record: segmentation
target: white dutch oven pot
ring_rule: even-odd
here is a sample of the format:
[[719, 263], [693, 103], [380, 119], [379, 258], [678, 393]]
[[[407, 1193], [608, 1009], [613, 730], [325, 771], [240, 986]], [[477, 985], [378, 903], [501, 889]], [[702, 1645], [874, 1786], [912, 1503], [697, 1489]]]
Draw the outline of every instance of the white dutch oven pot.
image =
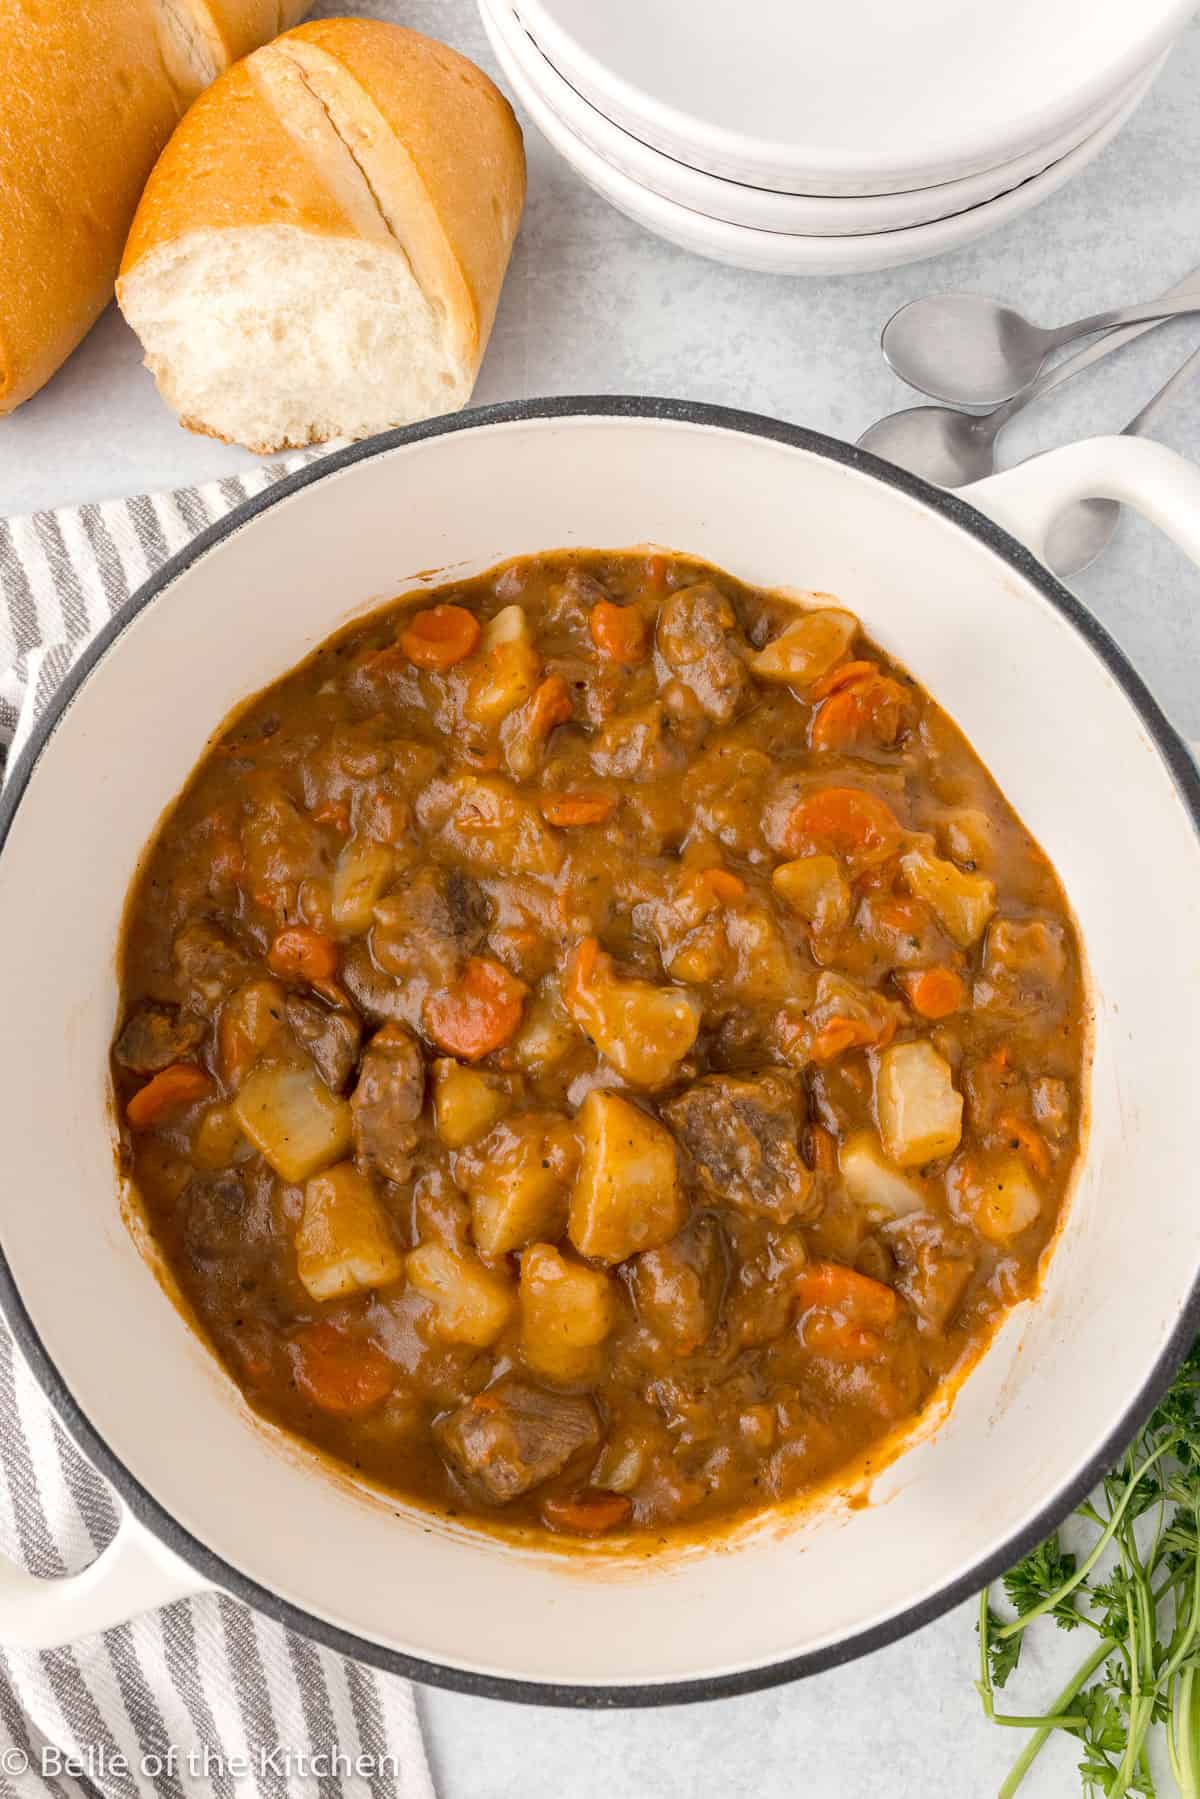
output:
[[[1163, 1389], [1197, 1329], [1200, 1216], [1194, 1117], [1200, 1040], [1200, 784], [1185, 749], [1100, 625], [992, 517], [1036, 546], [1059, 506], [1098, 493], [1137, 505], [1200, 560], [1200, 475], [1158, 445], [1093, 439], [981, 484], [967, 500], [935, 491], [844, 445], [790, 426], [688, 404], [614, 400], [536, 402], [453, 418], [365, 443], [294, 477], [209, 531], [144, 588], [69, 680], [6, 790], [0, 815], [0, 934], [4, 1019], [0, 1077], [6, 1168], [0, 1199], [0, 1298], [20, 1344], [68, 1430], [119, 1492], [125, 1515], [115, 1542], [85, 1575], [51, 1584], [5, 1569], [0, 1580], [0, 1636], [44, 1647], [213, 1584], [345, 1652], [428, 1681], [510, 1697], [612, 1706], [736, 1693], [829, 1665], [913, 1630], [995, 1576], [1060, 1519], [1118, 1453]], [[1096, 989], [1093, 1124], [1084, 1166], [1039, 1302], [1018, 1307], [948, 1413], [875, 1482], [871, 1504], [758, 1523], [719, 1548], [619, 1566], [503, 1545], [350, 1487], [258, 1421], [158, 1287], [119, 1214], [107, 1085], [118, 926], [135, 859], [228, 709], [293, 665], [342, 621], [438, 568], [471, 573], [510, 555], [555, 546], [625, 546], [647, 541], [698, 553], [748, 581], [835, 591], [955, 717], [1058, 868], [1081, 925]]]

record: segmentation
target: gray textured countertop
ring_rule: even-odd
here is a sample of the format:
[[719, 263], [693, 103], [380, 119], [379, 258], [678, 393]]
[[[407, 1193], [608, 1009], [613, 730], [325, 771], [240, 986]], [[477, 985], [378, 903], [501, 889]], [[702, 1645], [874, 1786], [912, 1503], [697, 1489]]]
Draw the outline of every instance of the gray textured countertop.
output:
[[[1200, 24], [1193, 25], [1134, 120], [1075, 183], [1014, 225], [958, 254], [885, 274], [797, 282], [739, 272], [687, 257], [610, 211], [530, 132], [530, 202], [477, 397], [481, 401], [562, 392], [636, 392], [681, 395], [773, 413], [852, 440], [871, 419], [913, 399], [885, 368], [876, 350], [879, 326], [904, 301], [930, 289], [970, 287], [1008, 298], [1045, 323], [1156, 294], [1200, 261]], [[969, 1606], [866, 1661], [761, 1695], [676, 1710], [600, 1715], [537, 1711], [427, 1691], [421, 1697], [441, 1799], [875, 1799], [975, 1799], [994, 1792], [1021, 1737], [984, 1726], [973, 1689], [973, 1611]], [[244, 454], [180, 432], [158, 401], [123, 322], [110, 312], [50, 388], [0, 427], [0, 512], [11, 513], [212, 477], [244, 464]], [[1143, 521], [1128, 518], [1106, 559], [1078, 581], [1078, 590], [1128, 651], [1183, 732], [1200, 738], [1200, 575]], [[1120, 428], [1200, 338], [1200, 320], [1173, 323], [1055, 397], [1004, 437], [1005, 460], [1077, 436]], [[357, 10], [419, 26], [490, 64], [471, 0], [358, 0]], [[1040, 1799], [1075, 1791], [1072, 1745], [1054, 1744], [1023, 1792]], [[1200, 459], [1200, 386], [1178, 403], [1160, 436]]]

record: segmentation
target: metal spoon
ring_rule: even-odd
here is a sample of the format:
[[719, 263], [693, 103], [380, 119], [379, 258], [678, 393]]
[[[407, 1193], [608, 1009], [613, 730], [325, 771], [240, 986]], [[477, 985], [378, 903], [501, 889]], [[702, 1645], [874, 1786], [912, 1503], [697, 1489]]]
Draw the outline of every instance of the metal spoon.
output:
[[[858, 445], [940, 486], [955, 488], [995, 473], [995, 445], [1000, 431], [1025, 407], [1118, 348], [1156, 328], [1154, 321], [1115, 330], [1054, 367], [1022, 392], [982, 415], [966, 413], [944, 406], [925, 406], [901, 410], [878, 421], [859, 437]], [[1200, 268], [1161, 296], [1166, 303], [1189, 298], [1200, 302]]]
[[1036, 327], [1016, 311], [982, 295], [965, 293], [928, 296], [902, 307], [885, 326], [881, 339], [884, 358], [901, 378], [932, 397], [965, 405], [991, 406], [1019, 393], [1036, 378], [1047, 355], [1077, 338], [1129, 324], [1200, 311], [1200, 300], [1161, 301], [1098, 313], [1054, 329]]
[[[1116, 530], [1121, 512], [1120, 503], [1111, 499], [1097, 498], [1077, 502], [1064, 510], [1054, 521], [1047, 535], [1044, 558], [1055, 574], [1064, 577], [1076, 575], [1093, 562], [1107, 546]], [[1124, 429], [1121, 435], [1146, 436], [1156, 418], [1181, 387], [1200, 373], [1200, 351], [1198, 347]]]

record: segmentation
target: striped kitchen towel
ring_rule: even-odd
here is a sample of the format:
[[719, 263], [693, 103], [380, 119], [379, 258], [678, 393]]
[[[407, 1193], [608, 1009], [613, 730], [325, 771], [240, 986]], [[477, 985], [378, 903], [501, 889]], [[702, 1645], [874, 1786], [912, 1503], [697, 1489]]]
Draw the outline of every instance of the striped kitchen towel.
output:
[[[0, 1799], [150, 1799], [434, 1799], [412, 1691], [408, 1683], [348, 1661], [215, 1592], [192, 1599], [49, 1654], [0, 1651]], [[162, 562], [206, 526], [307, 459], [300, 457], [202, 487], [0, 521], [0, 755], [18, 752], [37, 715], [84, 645]], [[51, 1578], [87, 1566], [116, 1530], [116, 1510], [104, 1483], [66, 1436], [4, 1327], [0, 1323], [0, 1552]]]

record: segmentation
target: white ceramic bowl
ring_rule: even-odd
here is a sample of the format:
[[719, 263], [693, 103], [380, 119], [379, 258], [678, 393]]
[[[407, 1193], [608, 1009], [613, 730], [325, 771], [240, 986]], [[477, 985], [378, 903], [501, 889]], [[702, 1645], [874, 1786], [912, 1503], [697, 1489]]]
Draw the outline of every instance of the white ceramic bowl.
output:
[[960, 179], [1023, 156], [1094, 114], [1174, 40], [1195, 8], [1191, 0], [995, 0], [912, 0], [891, 8], [872, 0], [841, 0], [834, 6], [803, 6], [792, 0], [757, 0], [749, 7], [708, 0], [514, 0], [521, 20], [552, 65], [601, 113], [668, 156], [729, 180], [796, 193], [847, 195], [897, 192]]
[[1153, 72], [1141, 70], [1090, 115], [1015, 160], [956, 181], [892, 194], [841, 196], [793, 194], [728, 181], [669, 157], [620, 127], [592, 105], [548, 62], [517, 16], [517, 0], [478, 0], [480, 11], [487, 16], [524, 76], [566, 129], [617, 172], [666, 199], [722, 222], [768, 231], [811, 236], [848, 236], [904, 229], [946, 218], [1005, 194], [1049, 167], [1102, 127], [1148, 79], [1154, 80], [1165, 59], [1159, 59]]
[[491, 3], [480, 6], [481, 20], [511, 91], [542, 134], [586, 182], [626, 216], [662, 238], [693, 253], [731, 265], [760, 272], [812, 276], [873, 271], [917, 261], [957, 249], [1014, 220], [1054, 194], [1091, 162], [1123, 126], [1152, 84], [1161, 62], [1144, 75], [1114, 114], [1090, 136], [1046, 170], [992, 200], [946, 218], [906, 229], [847, 236], [814, 236], [758, 229], [721, 220], [680, 205], [627, 175], [596, 152], [555, 113], [516, 56]]
[[[1163, 1388], [1197, 1328], [1200, 1213], [1193, 1124], [1200, 1032], [1195, 920], [1200, 910], [1200, 777], [1152, 699], [1099, 624], [1015, 541], [961, 496], [934, 490], [847, 446], [788, 425], [678, 402], [549, 400], [448, 418], [356, 446], [289, 478], [203, 535], [138, 594], [69, 676], [0, 798], [0, 934], [5, 1020], [0, 1056], [6, 1175], [0, 1191], [0, 1300], [30, 1364], [75, 1440], [115, 1486], [126, 1512], [114, 1546], [81, 1578], [53, 1583], [0, 1572], [0, 1637], [39, 1645], [94, 1629], [211, 1582], [337, 1648], [419, 1678], [508, 1697], [614, 1705], [711, 1696], [786, 1679], [894, 1639], [980, 1587], [1048, 1530], [1117, 1454]], [[354, 1487], [252, 1415], [232, 1383], [171, 1307], [119, 1215], [106, 1061], [117, 1001], [114, 951], [126, 890], [140, 850], [232, 704], [285, 671], [343, 621], [408, 586], [553, 545], [626, 546], [649, 540], [698, 553], [751, 582], [837, 591], [959, 722], [1058, 868], [1080, 923], [1096, 988], [1094, 1114], [1086, 1160], [1039, 1301], [1014, 1310], [947, 1417], [875, 1481], [870, 1504], [764, 1518], [713, 1552], [679, 1551], [628, 1563], [515, 1548]], [[1059, 505], [1099, 491], [1149, 510], [1200, 560], [1200, 475], [1158, 444], [1108, 438], [1060, 451], [983, 484], [975, 501], [1040, 538]]]

